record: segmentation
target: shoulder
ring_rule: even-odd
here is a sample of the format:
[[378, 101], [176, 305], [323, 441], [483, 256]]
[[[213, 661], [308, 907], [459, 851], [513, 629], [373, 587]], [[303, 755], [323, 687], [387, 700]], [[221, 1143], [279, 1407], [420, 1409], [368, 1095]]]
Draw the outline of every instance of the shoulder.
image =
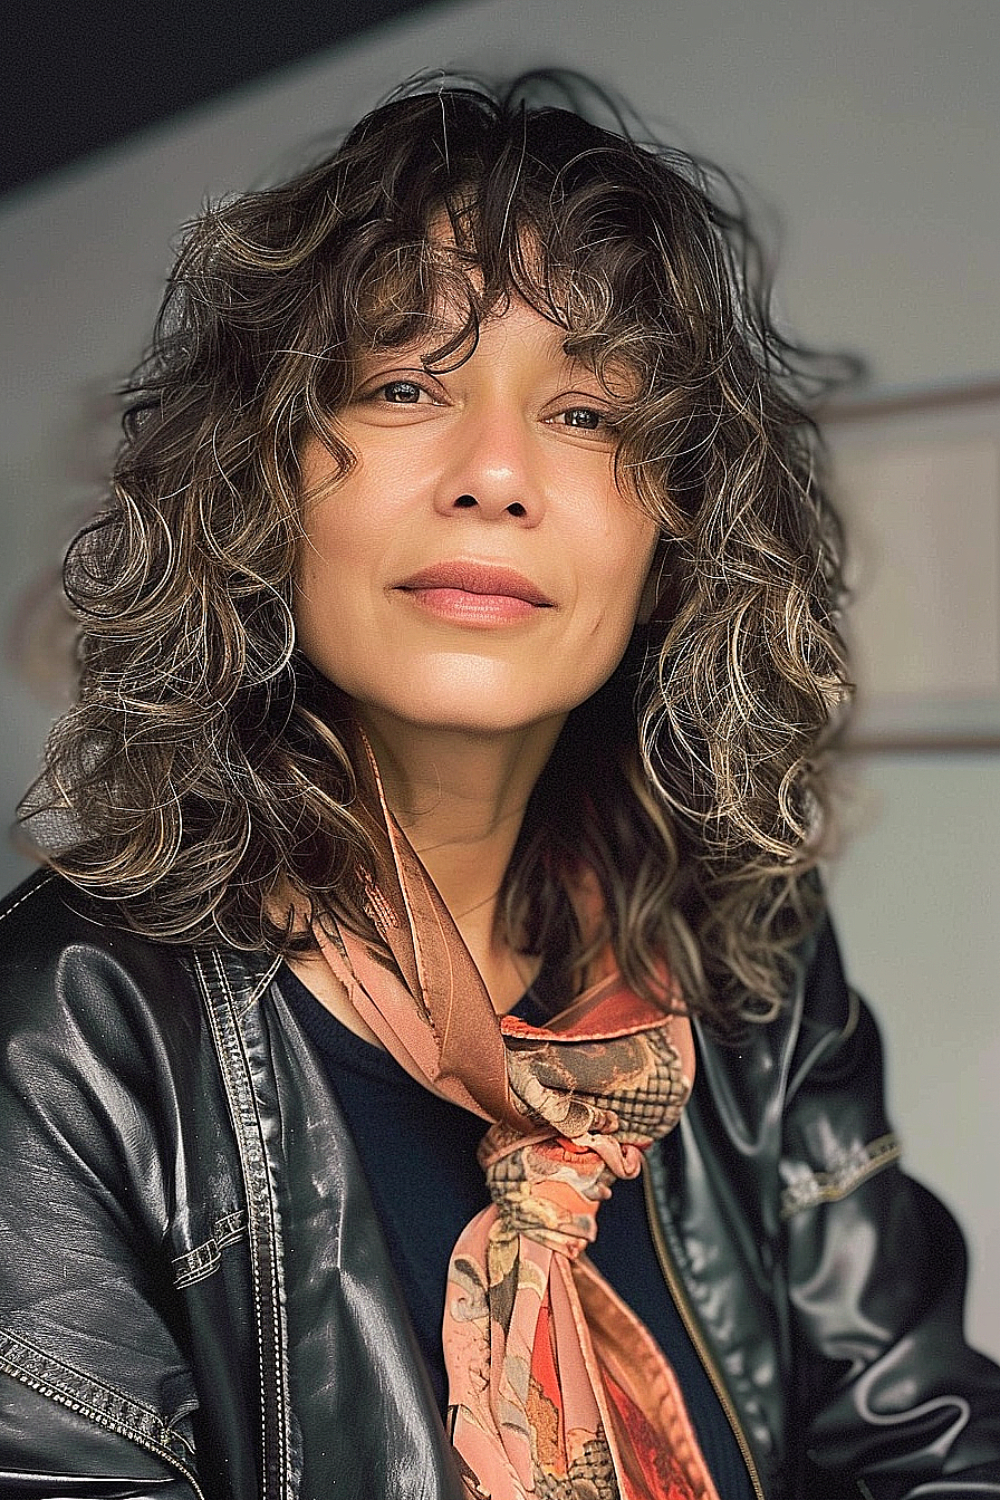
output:
[[189, 951], [182, 946], [155, 942], [116, 926], [100, 904], [51, 871], [39, 871], [10, 893], [0, 906], [0, 1037], [6, 1045], [15, 1037], [65, 1035], [70, 1029], [112, 1046], [114, 1035], [159, 1028], [165, 1019], [195, 1014], [198, 1004]]
[[155, 942], [131, 931], [115, 921], [112, 911], [53, 871], [41, 870], [30, 876], [0, 903], [0, 972], [29, 969], [39, 972], [65, 961], [69, 955], [95, 964], [104, 959], [139, 969], [150, 966], [184, 967], [187, 950], [181, 945]]
[[749, 1022], [742, 1033], [739, 1050], [768, 1055], [774, 1065], [782, 1064], [794, 1072], [809, 1056], [814, 1063], [819, 1056], [837, 1048], [846, 1033], [853, 1029], [857, 1018], [857, 996], [848, 984], [834, 927], [828, 911], [824, 908], [791, 955], [784, 1003], [774, 1018], [763, 1023]]
[[822, 1075], [828, 1066], [839, 1066], [845, 1044], [858, 1027], [859, 1001], [845, 979], [836, 937], [828, 915], [824, 912], [793, 954], [785, 1002], [776, 1016], [767, 1022], [747, 1022], [737, 1039], [716, 1037], [700, 1020], [696, 1024], [699, 1055], [696, 1087], [713, 1095], [716, 1108], [742, 1122], [742, 1127], [754, 1134], [773, 1126], [806, 1081]]

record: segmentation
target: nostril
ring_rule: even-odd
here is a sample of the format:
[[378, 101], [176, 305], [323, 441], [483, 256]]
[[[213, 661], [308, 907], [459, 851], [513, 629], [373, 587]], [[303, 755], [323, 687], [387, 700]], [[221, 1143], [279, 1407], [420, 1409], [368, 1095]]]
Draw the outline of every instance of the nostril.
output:
[[524, 505], [519, 502], [515, 502], [506, 507], [509, 514], [517, 518], [525, 516], [526, 512]]
[[465, 509], [470, 508], [474, 508], [477, 504], [476, 498], [469, 494], [462, 494], [454, 502], [456, 507]]

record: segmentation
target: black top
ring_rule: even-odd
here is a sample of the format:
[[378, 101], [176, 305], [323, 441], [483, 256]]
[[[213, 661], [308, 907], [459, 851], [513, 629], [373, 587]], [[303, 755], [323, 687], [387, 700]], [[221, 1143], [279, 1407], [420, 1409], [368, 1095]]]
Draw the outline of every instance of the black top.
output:
[[[470, 1220], [491, 1202], [476, 1150], [485, 1128], [483, 1120], [421, 1086], [383, 1049], [371, 1045], [342, 1025], [287, 968], [277, 975], [282, 992], [323, 1059], [361, 1159], [418, 1340], [442, 1411], [446, 1405], [447, 1385], [441, 1339], [448, 1262], [456, 1240]], [[611, 1198], [600, 1207], [598, 1240], [587, 1250], [591, 1261], [653, 1334], [674, 1370], [718, 1492], [726, 1500], [754, 1500], [748, 1473], [729, 1423], [664, 1282], [649, 1227], [641, 1178], [616, 1182]], [[514, 1012], [531, 1024], [542, 1025], [551, 1013], [529, 990]]]

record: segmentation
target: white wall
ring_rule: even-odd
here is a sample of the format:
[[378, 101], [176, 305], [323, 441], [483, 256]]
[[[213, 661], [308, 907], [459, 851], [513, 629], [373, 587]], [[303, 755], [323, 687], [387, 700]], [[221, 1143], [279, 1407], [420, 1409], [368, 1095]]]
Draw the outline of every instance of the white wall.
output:
[[[482, 0], [403, 21], [15, 198], [0, 210], [0, 290], [5, 380], [0, 402], [0, 590], [13, 602], [58, 548], [111, 443], [110, 429], [93, 422], [98, 396], [135, 361], [148, 332], [175, 227], [210, 196], [262, 180], [294, 159], [297, 144], [348, 123], [386, 88], [417, 69], [458, 64], [489, 72], [554, 62], [578, 65], [626, 91], [644, 114], [680, 141], [744, 173], [786, 225], [782, 298], [789, 320], [810, 339], [861, 350], [883, 386], [916, 386], [996, 373], [1000, 367], [1000, 299], [997, 295], [1000, 24], [995, 0], [821, 0], [572, 1]], [[996, 1004], [998, 759], [875, 759], [864, 771], [870, 792], [856, 817], [860, 832], [835, 882], [835, 903], [856, 982], [871, 993], [890, 1031], [894, 1110], [908, 1141], [909, 1167], [941, 1189], [969, 1226], [974, 1254], [972, 1325], [978, 1342], [1000, 1356], [1000, 1197], [997, 1193], [1000, 1029]], [[1, 805], [9, 810], [31, 769], [48, 712], [2, 668]], [[23, 867], [12, 855], [0, 861], [0, 875], [12, 881]]]

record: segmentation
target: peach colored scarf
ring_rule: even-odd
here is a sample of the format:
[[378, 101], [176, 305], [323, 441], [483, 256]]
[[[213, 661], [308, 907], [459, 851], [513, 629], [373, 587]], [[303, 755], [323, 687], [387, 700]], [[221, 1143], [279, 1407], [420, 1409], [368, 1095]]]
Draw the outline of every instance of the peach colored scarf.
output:
[[491, 1121], [478, 1151], [494, 1202], [463, 1230], [452, 1254], [442, 1337], [449, 1379], [449, 1430], [470, 1499], [511, 1500], [718, 1500], [671, 1369], [643, 1324], [625, 1306], [583, 1253], [597, 1233], [596, 1213], [616, 1179], [638, 1175], [643, 1150], [675, 1126], [689, 1093], [694, 1059], [689, 1023], [630, 992], [609, 961], [598, 980], [548, 1027], [536, 1028], [513, 1017], [497, 1018], [478, 971], [431, 880], [384, 805], [389, 845], [369, 909], [395, 961], [395, 968], [347, 930], [319, 938], [324, 954], [358, 1013], [405, 1069], [426, 1087]]

